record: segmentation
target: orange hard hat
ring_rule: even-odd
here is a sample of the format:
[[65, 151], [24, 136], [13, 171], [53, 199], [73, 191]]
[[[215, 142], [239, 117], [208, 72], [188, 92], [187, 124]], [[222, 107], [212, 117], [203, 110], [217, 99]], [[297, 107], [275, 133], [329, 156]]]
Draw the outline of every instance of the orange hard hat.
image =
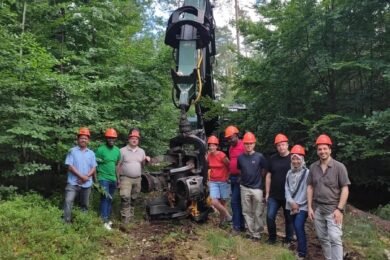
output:
[[243, 138], [243, 142], [246, 143], [254, 143], [256, 142], [256, 138], [254, 134], [252, 132], [248, 132], [244, 134]]
[[230, 137], [234, 134], [238, 134], [239, 132], [238, 128], [232, 125], [228, 126], [225, 130], [225, 138], [229, 138]]
[[117, 134], [116, 130], [113, 128], [108, 128], [105, 133], [105, 137], [116, 138], [117, 138], [118, 135]]
[[329, 136], [325, 134], [321, 134], [316, 140], [316, 145], [323, 144], [332, 145], [332, 142]]
[[218, 145], [219, 143], [219, 141], [217, 137], [212, 135], [212, 136], [209, 137], [207, 141], [208, 144], [214, 144]]
[[82, 127], [79, 129], [78, 136], [83, 135], [90, 137], [90, 132], [88, 128], [86, 127]]
[[129, 136], [129, 138], [131, 137], [135, 137], [140, 138], [140, 131], [138, 129], [134, 128], [130, 130], [128, 138]]
[[305, 156], [305, 151], [304, 147], [303, 147], [300, 145], [294, 145], [291, 150], [291, 153], [294, 154], [298, 154], [304, 156]]
[[280, 133], [275, 136], [274, 144], [277, 144], [281, 142], [288, 142], [288, 139], [286, 135]]

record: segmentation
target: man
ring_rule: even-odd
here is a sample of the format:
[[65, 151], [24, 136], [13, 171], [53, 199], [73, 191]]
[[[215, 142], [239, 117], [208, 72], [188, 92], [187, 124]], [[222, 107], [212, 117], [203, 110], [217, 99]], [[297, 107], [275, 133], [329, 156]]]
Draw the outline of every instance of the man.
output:
[[78, 130], [77, 141], [78, 145], [72, 148], [66, 156], [65, 164], [68, 168], [67, 184], [65, 190], [64, 216], [64, 220], [66, 223], [70, 223], [72, 219], [71, 214], [73, 203], [77, 195], [80, 194], [80, 206], [83, 211], [87, 211], [89, 204], [89, 198], [91, 191], [91, 187], [93, 183], [92, 177], [95, 173], [96, 167], [96, 160], [94, 152], [87, 147], [90, 139], [90, 132], [88, 128], [83, 127]]
[[[331, 148], [332, 142], [329, 136], [322, 134], [316, 139], [316, 147], [319, 160], [313, 163], [310, 167], [310, 174], [307, 181], [308, 186], [307, 189], [308, 213], [309, 219], [314, 221], [316, 232], [321, 244], [325, 258], [328, 260], [343, 260], [342, 231], [342, 225], [344, 209], [348, 198], [350, 182], [346, 168], [343, 164], [335, 160], [331, 156]], [[314, 213], [313, 206], [313, 200], [316, 208]]]
[[263, 223], [262, 217], [263, 213], [263, 202], [262, 179], [266, 172], [266, 160], [262, 154], [254, 151], [256, 140], [254, 133], [248, 132], [243, 136], [243, 141], [245, 148], [245, 152], [238, 157], [238, 163], [237, 165], [241, 172], [240, 188], [241, 192], [241, 201], [243, 214], [248, 230], [249, 237], [254, 240], [260, 240]]
[[102, 194], [100, 202], [100, 215], [104, 223], [104, 227], [110, 231], [112, 223], [110, 220], [111, 211], [112, 207], [112, 200], [117, 186], [117, 182], [119, 179], [117, 175], [116, 168], [120, 159], [120, 151], [118, 147], [114, 145], [117, 137], [118, 136], [116, 130], [112, 128], [110, 128], [105, 131], [106, 144], [100, 146], [96, 151], [96, 156], [98, 165], [97, 170], [97, 178], [101, 186], [104, 190], [106, 194]]
[[118, 165], [118, 169], [120, 184], [121, 210], [122, 224], [128, 224], [130, 220], [134, 215], [134, 205], [132, 205], [137, 197], [141, 189], [141, 176], [145, 162], [151, 159], [145, 155], [145, 151], [141, 148], [139, 146], [140, 133], [139, 130], [134, 128], [130, 130], [128, 138], [128, 145], [120, 149], [120, 153], [121, 157]]
[[233, 234], [238, 234], [240, 232], [245, 230], [245, 225], [244, 218], [242, 214], [241, 200], [240, 189], [240, 185], [239, 180], [240, 172], [237, 167], [237, 159], [245, 150], [243, 143], [238, 137], [239, 130], [234, 126], [230, 125], [225, 130], [225, 137], [228, 141], [230, 145], [229, 150], [229, 157], [230, 161], [229, 166], [229, 171], [231, 186], [231, 205], [233, 217], [232, 219], [233, 225]]
[[268, 173], [266, 175], [266, 193], [265, 197], [267, 204], [267, 225], [269, 237], [267, 242], [270, 244], [276, 244], [276, 218], [279, 208], [282, 206], [285, 220], [285, 230], [286, 236], [283, 242], [289, 245], [292, 240], [293, 234], [293, 227], [290, 215], [286, 209], [285, 188], [286, 177], [287, 173], [291, 167], [290, 154], [288, 147], [288, 138], [283, 134], [280, 133], [275, 136], [274, 143], [278, 152], [270, 157]]

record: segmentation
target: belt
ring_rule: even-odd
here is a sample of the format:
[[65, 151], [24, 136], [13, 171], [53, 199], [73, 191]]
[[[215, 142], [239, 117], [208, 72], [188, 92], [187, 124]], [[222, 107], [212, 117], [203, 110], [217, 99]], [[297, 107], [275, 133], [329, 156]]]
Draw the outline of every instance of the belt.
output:
[[136, 177], [132, 177], [125, 175], [120, 175], [120, 177], [124, 177], [133, 179], [137, 179], [141, 177], [141, 176]]

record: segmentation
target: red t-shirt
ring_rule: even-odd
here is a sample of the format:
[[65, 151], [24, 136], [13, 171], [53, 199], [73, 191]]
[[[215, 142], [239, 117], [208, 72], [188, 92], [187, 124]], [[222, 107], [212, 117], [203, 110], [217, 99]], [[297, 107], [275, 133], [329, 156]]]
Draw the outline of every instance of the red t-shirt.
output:
[[236, 146], [230, 146], [229, 149], [229, 161], [230, 159], [229, 171], [231, 175], [238, 175], [239, 173], [239, 171], [237, 167], [237, 160], [240, 155], [245, 152], [245, 148], [243, 143], [242, 140], [238, 140]]
[[210, 181], [226, 181], [228, 177], [228, 169], [224, 162], [225, 157], [226, 159], [226, 155], [225, 153], [221, 151], [217, 151], [217, 153], [215, 154], [209, 153], [207, 157], [208, 160], [208, 164], [210, 172]]

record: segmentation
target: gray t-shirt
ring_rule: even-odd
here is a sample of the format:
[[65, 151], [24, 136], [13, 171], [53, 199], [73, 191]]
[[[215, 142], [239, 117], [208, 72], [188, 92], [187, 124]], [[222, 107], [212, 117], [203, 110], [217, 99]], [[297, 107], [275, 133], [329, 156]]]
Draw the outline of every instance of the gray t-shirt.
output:
[[343, 164], [337, 161], [332, 158], [329, 163], [325, 173], [322, 171], [319, 160], [313, 163], [310, 167], [310, 173], [307, 180], [307, 185], [311, 185], [313, 188], [313, 200], [317, 209], [319, 209], [321, 214], [331, 214], [336, 208], [339, 202], [342, 188], [343, 187], [351, 184], [348, 175], [346, 168]]
[[141, 176], [142, 172], [142, 168], [145, 158], [145, 152], [142, 148], [138, 147], [135, 149], [131, 149], [128, 145], [120, 149], [121, 159], [120, 157], [119, 165], [121, 166], [119, 171], [121, 176], [126, 176], [132, 178], [136, 178]]

